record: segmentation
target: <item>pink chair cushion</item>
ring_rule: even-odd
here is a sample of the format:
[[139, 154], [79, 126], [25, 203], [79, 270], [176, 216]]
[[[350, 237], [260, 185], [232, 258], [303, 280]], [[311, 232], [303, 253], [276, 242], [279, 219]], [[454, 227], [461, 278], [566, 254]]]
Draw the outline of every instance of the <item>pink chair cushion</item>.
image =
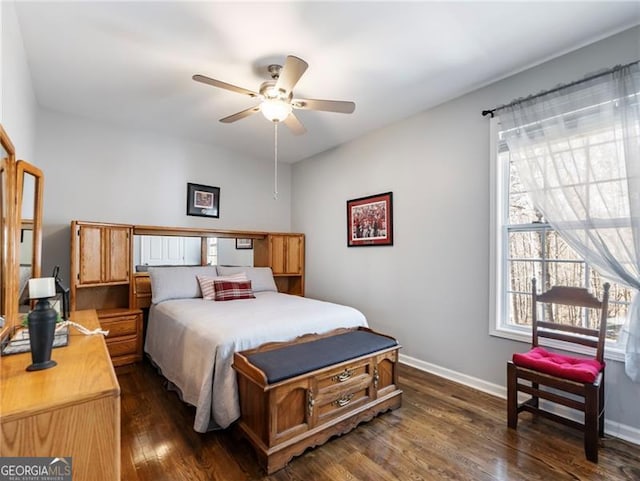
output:
[[525, 353], [515, 353], [513, 356], [513, 361], [516, 365], [534, 370], [561, 378], [586, 383], [593, 383], [599, 373], [604, 368], [604, 364], [594, 359], [577, 358], [549, 352], [540, 347], [536, 347]]

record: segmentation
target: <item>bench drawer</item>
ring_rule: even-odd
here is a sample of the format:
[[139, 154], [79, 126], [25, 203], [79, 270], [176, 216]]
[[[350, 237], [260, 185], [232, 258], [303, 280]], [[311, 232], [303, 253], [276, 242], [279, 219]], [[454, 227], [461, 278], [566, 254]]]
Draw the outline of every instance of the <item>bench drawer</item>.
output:
[[348, 391], [335, 398], [322, 403], [318, 402], [318, 416], [317, 423], [322, 424], [333, 418], [344, 414], [356, 409], [371, 400], [370, 391], [368, 388], [352, 391]]
[[370, 369], [370, 359], [365, 359], [329, 371], [317, 377], [317, 383], [319, 393], [329, 390], [339, 389], [348, 385], [359, 379], [363, 376], [372, 376]]
[[326, 423], [330, 418], [341, 415], [350, 411], [369, 401], [373, 397], [372, 388], [373, 376], [371, 372], [371, 359], [366, 359], [341, 369], [339, 368], [318, 376], [317, 381], [318, 390], [316, 398], [317, 412], [316, 424]]

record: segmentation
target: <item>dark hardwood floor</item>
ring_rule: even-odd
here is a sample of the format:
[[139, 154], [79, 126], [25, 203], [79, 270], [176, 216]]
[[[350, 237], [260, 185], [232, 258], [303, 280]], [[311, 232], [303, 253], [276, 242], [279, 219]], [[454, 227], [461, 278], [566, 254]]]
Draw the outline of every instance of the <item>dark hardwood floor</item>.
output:
[[400, 368], [400, 386], [404, 391], [402, 407], [363, 424], [353, 431], [293, 459], [286, 468], [268, 477], [259, 468], [250, 445], [230, 430], [199, 434], [192, 430], [194, 409], [181, 402], [175, 393], [163, 389], [163, 380], [146, 361], [117, 372], [122, 391], [122, 481], [204, 480], [244, 481], [248, 480], [297, 481], [518, 480], [560, 481], [565, 480], [640, 480], [640, 447], [611, 437], [602, 439], [598, 465], [585, 460], [581, 433], [543, 419], [533, 421], [528, 414], [521, 415], [517, 431], [507, 429], [506, 401], [405, 366]]

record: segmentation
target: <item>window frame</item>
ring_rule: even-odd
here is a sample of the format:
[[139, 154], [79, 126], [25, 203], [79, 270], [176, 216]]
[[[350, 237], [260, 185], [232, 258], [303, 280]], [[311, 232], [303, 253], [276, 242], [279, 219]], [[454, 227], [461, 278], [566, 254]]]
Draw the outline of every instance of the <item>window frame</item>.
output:
[[[490, 320], [489, 333], [492, 336], [523, 342], [530, 344], [532, 337], [531, 328], [526, 326], [515, 326], [508, 323], [506, 302], [508, 297], [506, 284], [508, 264], [508, 241], [509, 231], [504, 228], [508, 221], [508, 208], [507, 201], [509, 189], [509, 177], [505, 172], [509, 168], [499, 163], [498, 136], [500, 129], [500, 123], [499, 116], [491, 117], [489, 124], [490, 146], [489, 152], [490, 158], [490, 268], [489, 291]], [[605, 358], [610, 360], [624, 361], [624, 351], [621, 345], [608, 340], [605, 346]], [[568, 350], [566, 344], [558, 341], [549, 340], [546, 344], [554, 348]], [[586, 354], [591, 352], [586, 348], [572, 346], [571, 351]], [[540, 228], [546, 227], [551, 228], [546, 224], [540, 224]], [[585, 262], [585, 269], [590, 269]]]

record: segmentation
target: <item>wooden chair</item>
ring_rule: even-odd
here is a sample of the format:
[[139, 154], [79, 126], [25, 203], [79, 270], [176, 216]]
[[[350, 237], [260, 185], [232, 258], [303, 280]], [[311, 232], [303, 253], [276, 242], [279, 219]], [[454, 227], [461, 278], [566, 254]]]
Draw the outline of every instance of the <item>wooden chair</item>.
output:
[[[599, 438], [604, 436], [604, 349], [609, 289], [609, 283], [604, 284], [602, 302], [583, 288], [555, 286], [541, 295], [537, 295], [536, 282], [533, 278], [532, 283], [532, 350], [523, 354], [514, 354], [507, 367], [507, 388], [508, 426], [516, 430], [519, 412], [527, 411], [584, 431], [584, 446], [586, 458], [597, 463]], [[558, 323], [552, 320], [538, 321], [537, 316], [537, 306], [539, 302], [595, 309], [600, 311], [600, 324], [598, 330]], [[565, 356], [548, 351], [539, 345], [540, 337], [587, 346], [595, 351], [593, 358]], [[560, 416], [540, 407], [539, 398], [584, 412], [584, 419], [582, 423]], [[518, 391], [532, 396], [525, 402], [518, 403]], [[520, 383], [521, 379], [529, 382]]]

